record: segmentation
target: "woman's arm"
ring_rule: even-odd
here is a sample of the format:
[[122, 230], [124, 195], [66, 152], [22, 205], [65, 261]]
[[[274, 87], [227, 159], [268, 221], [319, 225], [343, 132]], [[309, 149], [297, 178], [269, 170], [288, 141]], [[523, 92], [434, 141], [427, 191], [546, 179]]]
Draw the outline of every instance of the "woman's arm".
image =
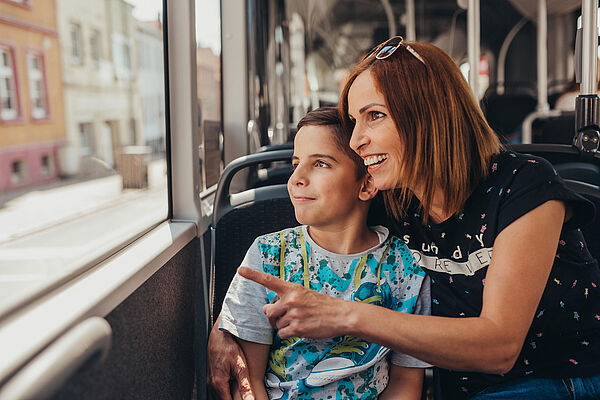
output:
[[257, 400], [268, 400], [268, 396], [266, 390], [264, 381], [270, 345], [266, 345], [247, 341], [238, 338], [237, 340], [245, 355], [247, 360], [251, 386], [254, 397]]
[[[451, 369], [477, 371], [492, 373], [504, 373], [510, 370], [519, 354], [552, 267], [565, 214], [565, 207], [562, 202], [553, 200], [543, 204], [514, 221], [499, 234], [494, 243], [493, 255], [487, 274], [483, 297], [483, 307], [479, 318], [447, 318], [406, 314], [362, 303], [350, 302], [334, 299], [286, 282], [276, 282], [268, 277], [246, 270], [239, 271], [243, 276], [253, 279], [278, 293], [280, 299], [277, 303], [265, 306], [263, 310], [282, 338], [293, 336], [314, 337], [329, 337], [344, 334], [349, 334], [380, 344], [438, 366]], [[370, 321], [386, 321], [385, 330]]]
[[227, 400], [231, 400], [230, 385], [229, 383], [231, 379], [237, 383], [239, 393], [242, 399], [247, 400], [254, 400], [251, 389], [246, 359], [242, 350], [234, 339], [232, 335], [227, 332], [222, 331], [218, 328], [221, 316], [219, 316], [210, 334], [207, 348], [208, 358], [207, 383], [215, 395], [220, 399]]
[[423, 382], [424, 370], [423, 368], [414, 368], [397, 366], [391, 363], [389, 374], [389, 384], [378, 398], [380, 400], [419, 400], [421, 396]]

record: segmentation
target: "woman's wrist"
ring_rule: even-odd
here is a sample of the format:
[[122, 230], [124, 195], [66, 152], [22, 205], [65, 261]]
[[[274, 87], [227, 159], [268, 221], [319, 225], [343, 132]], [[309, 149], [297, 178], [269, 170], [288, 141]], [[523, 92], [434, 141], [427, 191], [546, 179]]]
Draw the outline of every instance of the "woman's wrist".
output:
[[360, 332], [359, 333], [358, 327], [360, 327], [361, 303], [353, 301], [341, 301], [342, 304], [340, 312], [338, 313], [340, 321], [339, 325], [343, 334], [347, 334], [353, 336], [358, 336]]

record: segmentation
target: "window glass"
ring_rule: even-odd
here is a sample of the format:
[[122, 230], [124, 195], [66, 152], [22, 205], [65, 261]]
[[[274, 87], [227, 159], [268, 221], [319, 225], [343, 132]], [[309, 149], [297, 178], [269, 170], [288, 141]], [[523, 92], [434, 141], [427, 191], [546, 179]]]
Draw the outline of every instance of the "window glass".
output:
[[94, 29], [91, 34], [90, 41], [91, 55], [94, 66], [98, 67], [100, 63], [101, 51], [101, 45], [100, 32]]
[[70, 26], [71, 53], [71, 59], [73, 63], [77, 64], [82, 63], [82, 53], [81, 28], [79, 24], [72, 23]]
[[6, 310], [56, 282], [85, 270], [165, 219], [168, 213], [165, 144], [166, 130], [163, 55], [162, 0], [40, 0], [29, 2], [28, 8], [0, 2], [0, 14], [15, 23], [7, 24], [0, 22], [0, 227], [0, 319]]
[[41, 55], [33, 53], [29, 53], [27, 57], [28, 59], [28, 69], [30, 92], [31, 109], [32, 117], [35, 119], [41, 119], [47, 117], [48, 113], [48, 106], [46, 100], [46, 89], [45, 76], [43, 72], [43, 60]]
[[198, 107], [199, 157], [200, 173], [203, 189], [209, 188], [217, 183], [223, 167], [223, 140], [221, 116], [221, 38], [220, 15], [220, 0], [196, 0], [195, 4], [196, 12], [196, 47]]
[[4, 47], [0, 47], [0, 112], [1, 120], [12, 120], [18, 118], [18, 103], [17, 90], [15, 76], [15, 66], [13, 60], [11, 48]]

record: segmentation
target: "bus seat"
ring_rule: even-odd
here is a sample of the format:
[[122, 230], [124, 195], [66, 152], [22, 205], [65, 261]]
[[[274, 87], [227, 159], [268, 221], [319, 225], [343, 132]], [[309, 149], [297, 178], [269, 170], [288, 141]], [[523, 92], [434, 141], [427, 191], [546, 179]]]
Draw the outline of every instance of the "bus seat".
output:
[[497, 87], [488, 88], [481, 101], [481, 107], [490, 126], [500, 135], [509, 135], [518, 130], [526, 116], [535, 110], [537, 102], [537, 97], [534, 90], [526, 86], [511, 85], [506, 85], [503, 94], [498, 93]]
[[[271, 162], [269, 163], [263, 163], [249, 167], [249, 171], [247, 180], [248, 184], [248, 188], [255, 188], [279, 184], [286, 184], [289, 177], [293, 171], [290, 162]], [[282, 144], [263, 146], [256, 151], [259, 153], [282, 150], [293, 150], [293, 140]]]
[[230, 186], [233, 176], [243, 169], [252, 167], [262, 163], [271, 163], [290, 160], [294, 151], [287, 149], [254, 154], [236, 159], [229, 164], [223, 172], [218, 184], [213, 207], [213, 218], [211, 226], [211, 260], [210, 264], [211, 276], [211, 316], [216, 317], [220, 312], [222, 303], [230, 283], [247, 250], [256, 237], [271, 232], [298, 225], [290, 199], [285, 184], [276, 184], [248, 189], [239, 193], [230, 194]]
[[575, 126], [575, 115], [574, 111], [563, 111], [557, 116], [549, 116], [536, 118], [532, 124], [532, 138], [534, 143], [541, 143], [572, 144]]

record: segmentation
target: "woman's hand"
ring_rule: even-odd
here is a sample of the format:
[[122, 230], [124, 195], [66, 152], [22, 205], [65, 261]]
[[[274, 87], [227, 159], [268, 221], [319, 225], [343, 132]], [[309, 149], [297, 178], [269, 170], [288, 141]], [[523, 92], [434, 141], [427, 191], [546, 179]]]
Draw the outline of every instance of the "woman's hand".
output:
[[238, 386], [240, 395], [243, 400], [254, 400], [251, 388], [247, 364], [244, 354], [240, 347], [231, 335], [218, 329], [220, 315], [210, 334], [207, 349], [208, 353], [207, 382], [208, 386], [219, 399], [228, 400], [232, 399], [230, 391], [230, 381], [236, 381]]
[[351, 315], [351, 303], [321, 294], [297, 284], [284, 281], [274, 276], [247, 268], [241, 266], [237, 272], [242, 276], [264, 286], [268, 289], [277, 293], [279, 300], [273, 304], [268, 304], [263, 307], [263, 311], [273, 327], [279, 330], [278, 334], [283, 339], [296, 336], [308, 338], [326, 338], [348, 333], [348, 328], [346, 324]]

